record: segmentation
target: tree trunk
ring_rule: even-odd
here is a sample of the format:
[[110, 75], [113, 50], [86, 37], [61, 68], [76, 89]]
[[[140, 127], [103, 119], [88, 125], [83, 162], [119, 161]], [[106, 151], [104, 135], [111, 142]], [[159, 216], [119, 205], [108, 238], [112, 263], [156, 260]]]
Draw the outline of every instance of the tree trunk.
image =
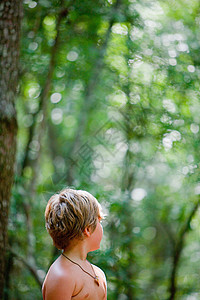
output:
[[16, 119], [15, 102], [14, 103], [17, 88], [18, 78], [19, 43], [20, 31], [20, 26], [22, 14], [22, 0], [2, 0], [0, 6], [0, 254], [0, 300], [3, 296], [3, 292], [5, 276], [5, 255], [7, 243], [7, 229], [10, 197], [13, 180], [16, 146], [17, 123]]

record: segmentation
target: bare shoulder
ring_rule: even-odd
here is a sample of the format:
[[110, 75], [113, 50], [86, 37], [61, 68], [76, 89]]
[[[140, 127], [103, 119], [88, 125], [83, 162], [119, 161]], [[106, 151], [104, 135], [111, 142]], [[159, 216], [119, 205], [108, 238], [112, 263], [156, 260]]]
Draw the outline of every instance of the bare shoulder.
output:
[[100, 278], [101, 278], [101, 279], [104, 283], [107, 287], [106, 279], [106, 276], [102, 269], [101, 269], [97, 266], [96, 265], [92, 265], [94, 269], [96, 275]]
[[95, 265], [92, 265], [94, 269], [95, 273], [99, 278], [100, 283], [100, 285], [101, 283], [104, 288], [104, 298], [103, 298], [104, 300], [107, 299], [107, 285], [106, 276], [102, 269], [101, 269]]
[[43, 299], [46, 300], [55, 300], [53, 299], [66, 300], [71, 299], [72, 296], [75, 288], [75, 281], [72, 275], [70, 268], [69, 269], [63, 266], [59, 259], [57, 259], [52, 265], [49, 270], [44, 281], [42, 289]]
[[105, 274], [102, 269], [101, 269], [97, 266], [92, 264], [93, 268], [94, 268], [95, 272], [99, 273], [99, 276], [101, 273], [102, 277], [106, 278]]

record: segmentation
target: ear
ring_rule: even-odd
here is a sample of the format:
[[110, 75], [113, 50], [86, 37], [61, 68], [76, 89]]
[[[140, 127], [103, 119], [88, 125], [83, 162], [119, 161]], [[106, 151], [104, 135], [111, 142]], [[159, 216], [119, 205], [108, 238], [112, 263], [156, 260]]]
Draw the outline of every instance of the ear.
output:
[[83, 232], [84, 235], [88, 237], [90, 237], [92, 232], [91, 227], [86, 227]]

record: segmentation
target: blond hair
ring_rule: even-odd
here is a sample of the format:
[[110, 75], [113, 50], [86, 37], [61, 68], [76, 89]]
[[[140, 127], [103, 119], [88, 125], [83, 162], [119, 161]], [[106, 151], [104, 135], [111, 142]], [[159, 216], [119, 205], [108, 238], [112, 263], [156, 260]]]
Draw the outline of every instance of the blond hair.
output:
[[72, 240], [76, 238], [80, 240], [84, 238], [83, 232], [86, 227], [91, 227], [92, 231], [94, 231], [96, 227], [98, 218], [102, 218], [101, 207], [96, 198], [89, 193], [82, 190], [64, 189], [58, 194], [54, 194], [49, 200], [47, 204], [45, 212], [46, 228], [48, 232], [53, 240], [54, 245], [59, 249], [63, 249], [67, 248]]

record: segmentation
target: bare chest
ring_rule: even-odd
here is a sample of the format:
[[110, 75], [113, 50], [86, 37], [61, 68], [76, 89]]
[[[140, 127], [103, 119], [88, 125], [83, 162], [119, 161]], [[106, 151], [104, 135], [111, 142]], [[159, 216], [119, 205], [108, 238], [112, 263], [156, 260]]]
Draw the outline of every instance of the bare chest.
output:
[[72, 297], [72, 300], [80, 300], [84, 299], [91, 300], [106, 300], [106, 288], [105, 283], [100, 277], [99, 283], [99, 287], [92, 278], [89, 278], [85, 277], [84, 279], [84, 283], [81, 279], [80, 283], [77, 283], [76, 288]]

